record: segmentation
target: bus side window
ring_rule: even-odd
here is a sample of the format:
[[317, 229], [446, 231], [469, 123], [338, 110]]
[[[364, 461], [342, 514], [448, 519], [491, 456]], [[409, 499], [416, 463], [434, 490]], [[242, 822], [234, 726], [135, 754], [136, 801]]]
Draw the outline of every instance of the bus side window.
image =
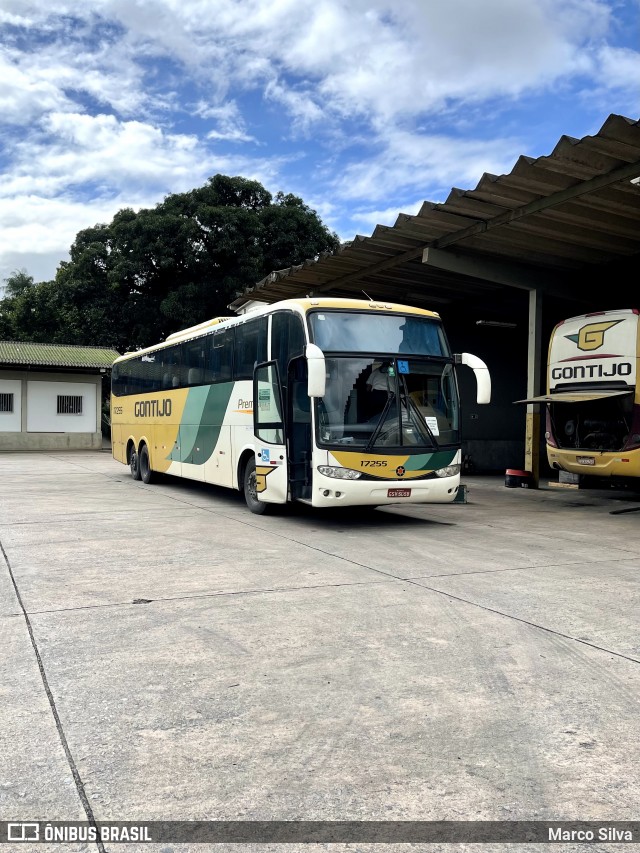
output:
[[279, 375], [283, 386], [287, 386], [288, 380], [287, 374], [289, 362], [294, 358], [303, 354], [305, 341], [304, 336], [304, 331], [301, 318], [296, 314], [290, 311], [283, 311], [272, 314], [271, 343], [271, 359], [277, 360]]
[[129, 381], [131, 370], [131, 361], [125, 361], [120, 365], [119, 372], [119, 378], [118, 382], [120, 395], [125, 396], [129, 394], [131, 386]]
[[129, 389], [128, 393], [139, 394], [145, 392], [144, 383], [144, 366], [141, 361], [140, 357], [137, 357], [129, 362], [130, 371], [128, 385]]
[[271, 358], [278, 361], [279, 369], [282, 376], [289, 361], [296, 356], [303, 354], [304, 348], [304, 332], [301, 318], [292, 312], [277, 312], [272, 315], [272, 353]]
[[206, 369], [206, 381], [214, 383], [230, 381], [232, 374], [233, 344], [233, 329], [227, 329], [215, 333], [207, 338]]
[[137, 372], [136, 367], [136, 359], [131, 359], [127, 364], [127, 380], [126, 384], [127, 390], [127, 394], [130, 395], [136, 394], [138, 390], [136, 375]]
[[113, 395], [117, 397], [125, 395], [123, 393], [124, 389], [123, 387], [124, 383], [123, 368], [125, 363], [118, 363], [113, 365], [111, 376], [111, 387]]
[[181, 345], [175, 345], [162, 350], [162, 390], [169, 390], [180, 387], [187, 383], [183, 381], [181, 361]]
[[204, 380], [204, 370], [205, 360], [204, 339], [201, 338], [186, 342], [182, 346], [183, 375], [185, 373], [186, 385], [193, 386], [203, 384]]
[[161, 390], [162, 368], [161, 362], [162, 358], [161, 354], [156, 352], [142, 357], [143, 364], [143, 368], [140, 372], [142, 380], [140, 388], [140, 393], [149, 393]]
[[236, 380], [253, 378], [254, 364], [267, 361], [267, 317], [260, 317], [235, 328], [234, 371]]

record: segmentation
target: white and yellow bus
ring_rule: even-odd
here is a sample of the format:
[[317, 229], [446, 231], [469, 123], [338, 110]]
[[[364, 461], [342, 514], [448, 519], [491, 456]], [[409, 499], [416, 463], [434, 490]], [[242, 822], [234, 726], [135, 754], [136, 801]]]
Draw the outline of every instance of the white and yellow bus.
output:
[[260, 514], [271, 504], [299, 501], [318, 507], [452, 502], [459, 488], [461, 460], [458, 392], [454, 364], [468, 364], [476, 373], [479, 403], [490, 402], [490, 379], [485, 363], [470, 354], [452, 355], [438, 314], [402, 305], [344, 299], [310, 298], [287, 300], [232, 318], [218, 318], [167, 337], [164, 343], [122, 356], [113, 365], [111, 406], [113, 457], [130, 466], [132, 477], [150, 483], [156, 471], [243, 490], [249, 510]]
[[637, 382], [640, 347], [639, 313], [635, 308], [591, 313], [564, 320], [554, 328], [550, 341], [548, 363], [548, 393], [523, 402], [547, 403], [545, 438], [549, 463], [553, 468], [580, 475], [626, 479], [640, 477], [640, 393]]

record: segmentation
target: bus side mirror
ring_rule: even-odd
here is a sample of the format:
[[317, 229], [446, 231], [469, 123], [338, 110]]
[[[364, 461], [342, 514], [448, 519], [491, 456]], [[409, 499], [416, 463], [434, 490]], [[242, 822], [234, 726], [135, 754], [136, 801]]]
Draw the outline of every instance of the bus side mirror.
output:
[[479, 358], [469, 353], [461, 353], [454, 356], [455, 362], [469, 366], [475, 374], [477, 386], [477, 404], [486, 404], [490, 403], [491, 397], [491, 381], [487, 365]]
[[326, 389], [326, 368], [324, 355], [321, 349], [317, 346], [313, 344], [307, 344], [305, 352], [308, 366], [308, 397], [323, 397]]

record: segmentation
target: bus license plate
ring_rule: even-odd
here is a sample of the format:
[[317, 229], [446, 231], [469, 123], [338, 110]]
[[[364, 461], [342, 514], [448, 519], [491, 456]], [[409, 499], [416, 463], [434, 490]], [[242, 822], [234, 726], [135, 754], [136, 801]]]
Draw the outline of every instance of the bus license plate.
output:
[[411, 489], [405, 488], [389, 488], [388, 491], [387, 496], [388, 498], [411, 497]]
[[576, 459], [577, 463], [583, 465], [591, 465], [591, 466], [595, 465], [595, 458], [586, 456], [577, 456]]

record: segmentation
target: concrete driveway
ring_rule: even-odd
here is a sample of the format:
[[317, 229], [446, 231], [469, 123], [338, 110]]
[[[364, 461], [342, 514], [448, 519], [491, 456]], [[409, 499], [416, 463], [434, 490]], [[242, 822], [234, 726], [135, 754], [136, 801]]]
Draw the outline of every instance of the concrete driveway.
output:
[[0, 454], [0, 755], [0, 819], [57, 820], [120, 820], [634, 820], [640, 812], [640, 753], [638, 729], [640, 686], [640, 514], [634, 496], [616, 492], [506, 489], [501, 479], [469, 477], [469, 503], [341, 513], [294, 507], [271, 516], [252, 516], [237, 493], [169, 477], [150, 487], [131, 480], [127, 469], [103, 452]]

